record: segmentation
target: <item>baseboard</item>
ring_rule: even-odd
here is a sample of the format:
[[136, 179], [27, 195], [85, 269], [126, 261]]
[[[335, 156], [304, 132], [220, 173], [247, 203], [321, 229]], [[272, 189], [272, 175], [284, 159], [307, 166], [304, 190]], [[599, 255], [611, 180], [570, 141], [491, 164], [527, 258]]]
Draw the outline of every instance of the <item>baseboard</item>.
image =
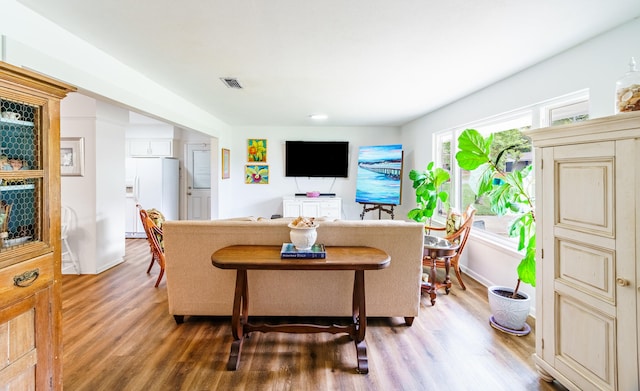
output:
[[97, 270], [97, 274], [101, 273], [124, 262], [124, 258], [121, 257], [112, 261], [112, 262], [104, 266]]
[[125, 232], [125, 238], [128, 239], [145, 239], [147, 238], [145, 233], [143, 232]]

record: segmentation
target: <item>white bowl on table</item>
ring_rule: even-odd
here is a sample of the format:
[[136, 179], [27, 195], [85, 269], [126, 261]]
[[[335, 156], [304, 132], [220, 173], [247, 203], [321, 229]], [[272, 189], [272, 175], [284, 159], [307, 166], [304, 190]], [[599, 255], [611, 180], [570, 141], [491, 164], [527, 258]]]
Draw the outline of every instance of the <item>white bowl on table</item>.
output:
[[310, 226], [297, 226], [290, 224], [288, 225], [290, 229], [290, 237], [291, 241], [295, 247], [299, 250], [308, 250], [312, 248], [316, 241], [317, 237], [317, 233], [316, 229], [319, 225], [314, 223], [314, 225]]

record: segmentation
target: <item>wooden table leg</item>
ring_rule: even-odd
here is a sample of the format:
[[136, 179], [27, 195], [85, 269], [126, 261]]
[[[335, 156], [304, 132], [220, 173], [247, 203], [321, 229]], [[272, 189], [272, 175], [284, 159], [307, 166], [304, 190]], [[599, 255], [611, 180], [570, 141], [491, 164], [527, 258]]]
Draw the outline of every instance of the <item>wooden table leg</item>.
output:
[[429, 278], [430, 288], [428, 292], [430, 296], [430, 299], [432, 306], [435, 305], [436, 298], [437, 284], [437, 277], [436, 256], [435, 252], [430, 254], [430, 259], [432, 263], [431, 265], [430, 274]]
[[450, 273], [450, 257], [446, 257], [444, 258], [445, 270], [445, 280], [444, 282], [446, 295], [450, 293], [451, 284]]
[[353, 310], [354, 331], [354, 335], [352, 335], [355, 344], [357, 357], [357, 372], [361, 374], [368, 374], [368, 362], [366, 344], [364, 340], [366, 332], [366, 325], [367, 321], [366, 316], [365, 293], [364, 278], [364, 270], [356, 270], [354, 279], [353, 300], [352, 306]]
[[247, 272], [248, 271], [239, 269], [237, 271], [234, 299], [232, 318], [232, 332], [234, 340], [232, 343], [231, 350], [227, 367], [228, 370], [236, 370], [238, 367], [240, 359], [241, 350], [245, 334], [243, 326], [247, 323], [248, 317], [248, 295]]

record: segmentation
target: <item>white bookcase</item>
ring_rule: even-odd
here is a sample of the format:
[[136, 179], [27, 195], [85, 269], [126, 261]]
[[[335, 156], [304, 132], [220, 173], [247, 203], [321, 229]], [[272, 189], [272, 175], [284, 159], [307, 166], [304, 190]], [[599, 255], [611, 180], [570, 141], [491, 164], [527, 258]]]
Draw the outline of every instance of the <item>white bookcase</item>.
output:
[[309, 217], [326, 217], [338, 219], [341, 218], [341, 198], [337, 197], [316, 197], [294, 196], [289, 196], [287, 197], [283, 197], [283, 217], [296, 217], [300, 216]]

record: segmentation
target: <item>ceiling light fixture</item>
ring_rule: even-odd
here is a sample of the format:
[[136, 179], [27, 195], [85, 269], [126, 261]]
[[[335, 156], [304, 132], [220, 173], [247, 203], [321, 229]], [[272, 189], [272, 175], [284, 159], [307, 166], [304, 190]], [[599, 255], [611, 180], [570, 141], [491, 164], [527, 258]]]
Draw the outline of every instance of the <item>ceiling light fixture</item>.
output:
[[309, 115], [309, 119], [310, 118], [313, 120], [325, 120], [329, 117], [325, 114], [321, 114], [320, 113], [316, 114], [313, 114]]

